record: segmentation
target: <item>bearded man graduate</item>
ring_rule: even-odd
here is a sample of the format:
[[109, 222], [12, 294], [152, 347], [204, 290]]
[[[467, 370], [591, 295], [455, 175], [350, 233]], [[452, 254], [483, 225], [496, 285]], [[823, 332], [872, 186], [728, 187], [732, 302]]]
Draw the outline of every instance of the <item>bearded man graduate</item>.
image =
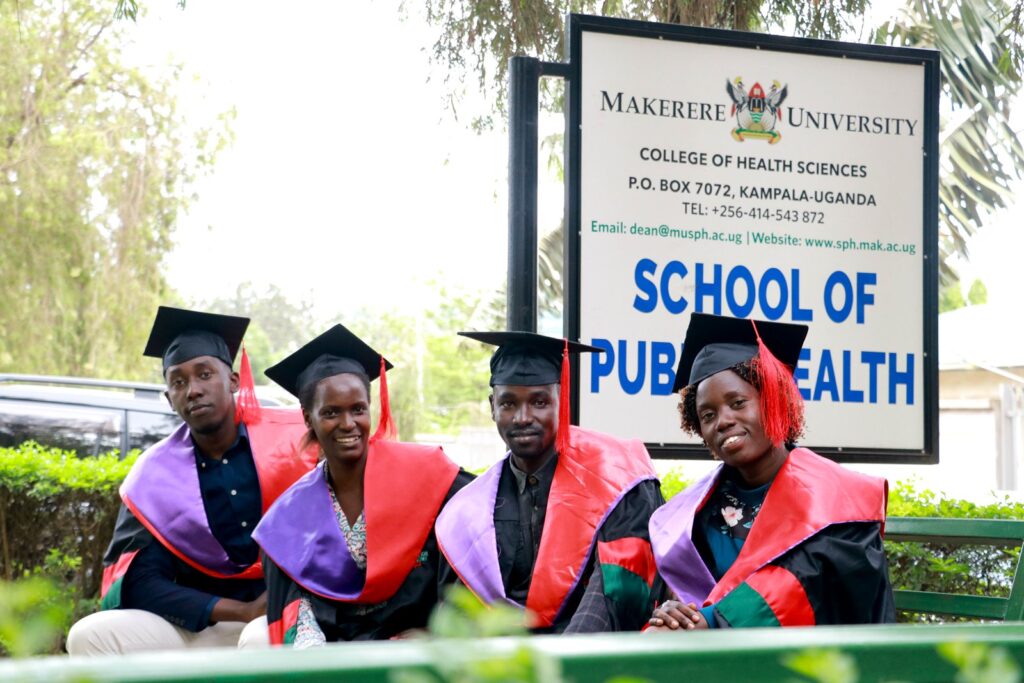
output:
[[[231, 368], [249, 322], [247, 318], [160, 307], [144, 355], [162, 358], [167, 400], [185, 424], [141, 455], [121, 486], [122, 506], [105, 559], [101, 611], [77, 622], [69, 633], [67, 647], [71, 655], [120, 653], [192, 647], [235, 646], [245, 626], [265, 613], [266, 597], [258, 547], [250, 536], [264, 512], [285, 489], [315, 465], [316, 451], [299, 451], [296, 446], [306, 430], [299, 410], [261, 408], [256, 400], [248, 360], [243, 351], [241, 377]], [[237, 405], [234, 396], [242, 386]]]
[[645, 622], [657, 596], [656, 572], [647, 529], [649, 517], [664, 502], [649, 455], [640, 440], [625, 441], [597, 432], [570, 426], [569, 405], [568, 352], [600, 352], [598, 348], [526, 332], [461, 332], [466, 336], [498, 347], [491, 359], [491, 414], [509, 450], [508, 455], [459, 492], [442, 511], [435, 526], [438, 542], [449, 564], [463, 584], [484, 602], [509, 604], [527, 609], [534, 632], [567, 633], [638, 630]]

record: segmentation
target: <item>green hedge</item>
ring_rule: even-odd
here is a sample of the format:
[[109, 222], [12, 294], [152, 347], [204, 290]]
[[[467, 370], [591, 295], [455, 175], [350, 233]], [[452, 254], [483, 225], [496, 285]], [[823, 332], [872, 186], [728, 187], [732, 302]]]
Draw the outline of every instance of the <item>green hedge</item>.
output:
[[116, 452], [98, 457], [79, 458], [72, 452], [48, 448], [30, 442], [16, 448], [0, 448], [0, 578], [7, 580], [41, 575], [54, 581], [63, 588], [62, 595], [73, 617], [93, 611], [96, 607], [102, 575], [102, 557], [110, 539], [120, 502], [117, 490], [138, 455], [134, 452], [122, 460]]
[[[123, 460], [115, 453], [97, 457], [79, 458], [73, 453], [28, 443], [16, 448], [0, 448], [0, 580], [46, 577], [61, 587], [57, 597], [39, 598], [44, 601], [59, 600], [71, 620], [96, 609], [102, 574], [102, 557], [111, 535], [119, 505], [117, 489], [139, 453], [133, 453]], [[983, 595], [1007, 595], [1018, 551], [987, 547], [958, 548], [887, 542], [891, 575], [895, 587]], [[993, 518], [1024, 519], [1024, 505], [1007, 499], [984, 506], [944, 497], [909, 482], [896, 485], [890, 493], [889, 515], [898, 516]], [[669, 499], [688, 484], [677, 469], [662, 477], [664, 493]]]

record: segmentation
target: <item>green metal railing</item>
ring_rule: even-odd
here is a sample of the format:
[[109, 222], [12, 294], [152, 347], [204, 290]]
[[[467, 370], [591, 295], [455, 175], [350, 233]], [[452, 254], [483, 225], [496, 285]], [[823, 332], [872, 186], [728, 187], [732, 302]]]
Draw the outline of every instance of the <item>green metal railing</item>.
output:
[[[1012, 520], [937, 518], [910, 518], [892, 517], [886, 523], [886, 540], [944, 544], [949, 545], [988, 545], [1016, 548], [1024, 544], [1024, 520]], [[1010, 621], [1024, 621], [1024, 565], [1019, 556], [1010, 593], [1007, 598], [902, 590], [896, 590], [895, 595], [897, 610]]]
[[[488, 662], [490, 671], [512, 673], [525, 661], [542, 664], [540, 671], [560, 666], [563, 681], [603, 683], [624, 676], [653, 683], [687, 681], [740, 683], [748, 681], [781, 682], [824, 680], [866, 683], [901, 681], [908, 683], [953, 682], [958, 667], [939, 651], [954, 642], [960, 650], [971, 648], [973, 660], [987, 652], [1019, 668], [1024, 664], [1024, 628], [1016, 624], [910, 626], [906, 625], [734, 630], [656, 634], [612, 634], [476, 640], [451, 640], [337, 644], [315, 650], [298, 651], [287, 649], [258, 651], [214, 650], [158, 653], [88, 659], [53, 657], [0, 663], [0, 681], [87, 681], [119, 683], [207, 681], [256, 682], [270, 681], [394, 683], [395, 672], [463, 671]], [[794, 656], [802, 659], [804, 672], [809, 667], [831, 669], [830, 675], [808, 678], [796, 674], [792, 664]], [[523, 675], [511, 680], [555, 680]], [[836, 675], [836, 668], [846, 672], [845, 677]], [[489, 680], [479, 677], [461, 680]]]

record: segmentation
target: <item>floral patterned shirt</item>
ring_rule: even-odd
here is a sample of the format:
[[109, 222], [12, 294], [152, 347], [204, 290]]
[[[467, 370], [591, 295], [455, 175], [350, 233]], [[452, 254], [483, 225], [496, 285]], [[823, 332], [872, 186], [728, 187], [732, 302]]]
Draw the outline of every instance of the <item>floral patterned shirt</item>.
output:
[[695, 532], [706, 543], [705, 548], [710, 557], [704, 557], [716, 580], [720, 579], [733, 564], [744, 544], [772, 482], [753, 489], [743, 488], [735, 477], [726, 472], [697, 516]]
[[[323, 470], [328, 482], [328, 490], [335, 515], [340, 529], [345, 539], [350, 553], [358, 568], [365, 571], [367, 562], [366, 539], [366, 524], [364, 512], [360, 513], [354, 524], [350, 525], [330, 483], [326, 462]], [[326, 644], [326, 639], [316, 619], [312, 604], [306, 595], [300, 601], [294, 647], [300, 649], [320, 646]], [[373, 610], [375, 606], [365, 606], [366, 613]]]

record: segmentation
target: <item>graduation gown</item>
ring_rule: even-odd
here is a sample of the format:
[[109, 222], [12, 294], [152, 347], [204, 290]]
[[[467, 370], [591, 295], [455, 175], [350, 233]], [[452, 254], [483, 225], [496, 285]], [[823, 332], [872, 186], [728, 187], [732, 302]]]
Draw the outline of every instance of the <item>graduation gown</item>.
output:
[[650, 458], [640, 440], [628, 441], [572, 426], [570, 451], [559, 454], [551, 485], [540, 542], [525, 603], [511, 599], [499, 554], [508, 552], [509, 541], [495, 531], [495, 504], [507, 460], [503, 459], [453, 497], [437, 520], [436, 531], [441, 550], [458, 579], [485, 603], [503, 603], [530, 610], [534, 620], [529, 625], [537, 632], [562, 632], [573, 618], [592, 572], [600, 570], [606, 611], [611, 630], [638, 630], [645, 622], [653, 606], [652, 593], [656, 575], [647, 527], [651, 513], [663, 501]]
[[300, 600], [307, 596], [327, 641], [386, 639], [409, 629], [426, 627], [428, 617], [437, 600], [439, 555], [432, 526], [444, 502], [471, 478], [434, 446], [378, 440], [370, 443], [364, 475], [364, 515], [366, 524], [367, 562], [365, 572], [357, 567], [337, 522], [322, 465], [295, 483], [268, 512], [252, 535], [264, 551], [268, 597], [267, 614], [271, 644], [278, 645], [294, 643]]
[[[146, 450], [133, 466], [119, 490], [122, 504], [111, 543], [104, 558], [105, 566], [101, 588], [101, 609], [122, 608], [122, 586], [125, 575], [137, 556], [155, 540], [173, 556], [176, 583], [221, 597], [252, 599], [262, 592], [263, 572], [259, 561], [243, 564], [233, 561], [211, 531], [200, 488], [194, 445], [187, 425], [182, 424], [174, 433]], [[307, 430], [299, 410], [263, 407], [258, 423], [245, 425], [260, 488], [261, 509], [265, 512], [283, 491], [316, 464], [316, 449], [298, 452], [297, 445]]]
[[790, 452], [771, 485], [743, 546], [731, 567], [716, 581], [694, 542], [694, 520], [719, 480], [723, 465], [671, 500], [650, 519], [650, 534], [659, 573], [681, 602], [713, 607], [714, 625], [738, 627], [873, 623], [895, 621], [893, 599], [882, 542], [887, 496], [886, 481], [850, 471], [806, 449], [798, 448]]

